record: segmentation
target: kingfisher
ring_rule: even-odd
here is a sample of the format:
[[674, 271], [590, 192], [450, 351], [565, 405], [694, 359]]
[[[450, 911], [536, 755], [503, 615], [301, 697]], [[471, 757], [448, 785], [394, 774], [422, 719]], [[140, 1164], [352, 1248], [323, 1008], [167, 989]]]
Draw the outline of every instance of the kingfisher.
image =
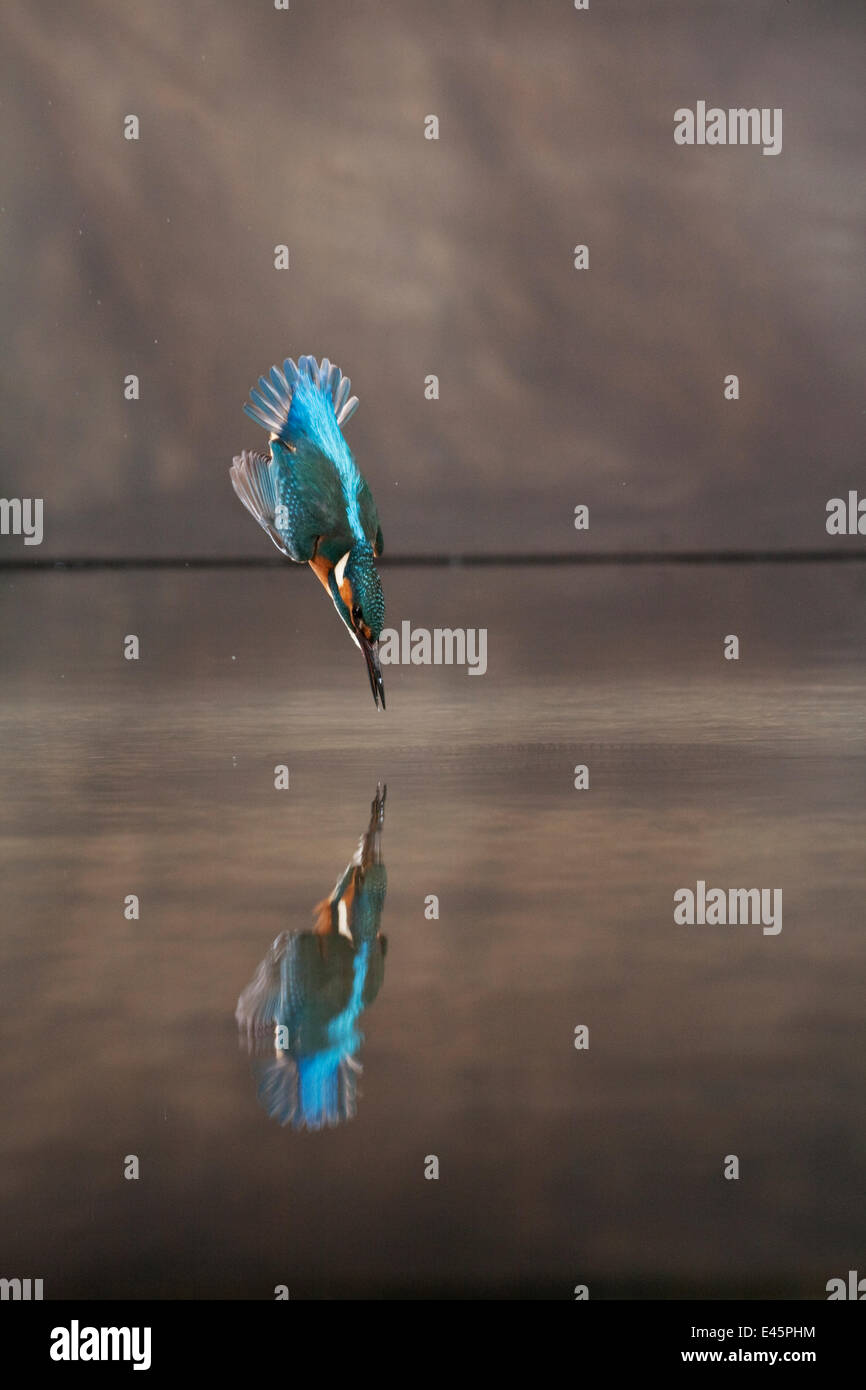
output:
[[351, 382], [326, 357], [319, 364], [313, 356], [301, 356], [297, 365], [290, 357], [260, 378], [243, 408], [246, 414], [269, 431], [269, 454], [245, 451], [233, 459], [230, 475], [236, 495], [284, 556], [298, 563], [308, 563], [330, 596], [348, 632], [364, 656], [376, 708], [386, 708], [378, 648], [385, 612], [384, 598], [375, 560], [383, 551], [382, 530], [373, 496], [347, 445], [341, 429], [358, 408], [358, 398], [350, 395]]
[[260, 1067], [259, 1098], [271, 1117], [284, 1126], [313, 1130], [351, 1118], [356, 1112], [357, 1075], [362, 1071], [357, 1057], [363, 1038], [358, 1025], [362, 1013], [374, 1000], [383, 982], [386, 939], [379, 931], [388, 881], [381, 853], [386, 790], [380, 782], [373, 800], [369, 824], [355, 853], [330, 894], [314, 908], [314, 931], [283, 932], [275, 941], [238, 1001], [235, 1020], [250, 1052], [273, 1051], [272, 1059]]

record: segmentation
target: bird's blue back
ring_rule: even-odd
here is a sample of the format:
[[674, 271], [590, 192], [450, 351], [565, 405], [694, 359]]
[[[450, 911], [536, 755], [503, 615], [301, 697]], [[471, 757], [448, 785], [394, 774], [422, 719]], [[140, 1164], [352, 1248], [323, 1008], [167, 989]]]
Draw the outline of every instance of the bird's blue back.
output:
[[306, 377], [301, 377], [293, 395], [287, 431], [297, 450], [297, 456], [294, 462], [296, 469], [305, 465], [321, 468], [330, 463], [336, 473], [344, 503], [348, 529], [355, 540], [365, 539], [359, 508], [359, 501], [364, 482], [337, 422], [330, 396], [325, 394]]

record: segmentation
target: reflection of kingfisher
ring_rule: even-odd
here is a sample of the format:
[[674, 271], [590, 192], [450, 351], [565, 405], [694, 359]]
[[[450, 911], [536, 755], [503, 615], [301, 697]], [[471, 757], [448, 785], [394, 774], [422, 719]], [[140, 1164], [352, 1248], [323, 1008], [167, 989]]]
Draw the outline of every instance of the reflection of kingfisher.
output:
[[230, 474], [235, 493], [283, 554], [296, 562], [308, 562], [330, 595], [350, 635], [364, 653], [375, 704], [386, 707], [377, 646], [384, 620], [384, 599], [374, 557], [382, 554], [383, 540], [377, 510], [368, 485], [358, 469], [341, 430], [359, 404], [356, 397], [349, 398], [350, 382], [330, 361], [301, 356], [298, 366], [291, 358], [262, 377], [243, 410], [270, 432], [270, 455], [245, 451], [234, 459]]
[[237, 1003], [236, 1020], [251, 1052], [274, 1049], [274, 1059], [260, 1067], [259, 1097], [269, 1114], [283, 1125], [314, 1130], [353, 1117], [356, 1107], [356, 1075], [362, 1070], [356, 1056], [363, 1038], [358, 1026], [361, 1014], [374, 1000], [384, 979], [385, 938], [378, 933], [388, 883], [381, 848], [386, 790], [380, 784], [372, 804], [370, 822], [355, 854], [330, 895], [315, 907], [313, 932], [284, 932], [278, 937]]

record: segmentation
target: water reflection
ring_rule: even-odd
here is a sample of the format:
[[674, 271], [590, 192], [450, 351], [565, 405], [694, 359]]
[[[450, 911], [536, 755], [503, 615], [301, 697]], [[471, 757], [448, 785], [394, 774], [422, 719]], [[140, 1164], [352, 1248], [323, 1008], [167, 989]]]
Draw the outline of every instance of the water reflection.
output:
[[330, 894], [315, 907], [313, 931], [284, 932], [278, 936], [239, 1000], [235, 1014], [242, 1040], [252, 1054], [274, 1053], [272, 1059], [256, 1061], [259, 1099], [269, 1115], [283, 1125], [314, 1130], [352, 1118], [356, 1110], [357, 1078], [362, 1069], [357, 1057], [363, 1038], [359, 1025], [361, 1014], [375, 999], [383, 982], [386, 941], [379, 931], [387, 884], [382, 848], [386, 788], [379, 784], [371, 807], [370, 821], [355, 853]]

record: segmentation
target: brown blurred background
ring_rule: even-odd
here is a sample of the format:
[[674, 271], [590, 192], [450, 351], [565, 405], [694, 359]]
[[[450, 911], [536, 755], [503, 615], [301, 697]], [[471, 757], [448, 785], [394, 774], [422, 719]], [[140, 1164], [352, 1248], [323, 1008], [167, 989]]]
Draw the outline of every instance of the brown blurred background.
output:
[[[862, 271], [862, 6], [816, 0], [596, 4], [581, 14], [566, 0], [411, 3], [293, 0], [289, 13], [258, 3], [7, 3], [4, 7], [2, 495], [45, 498], [45, 541], [40, 551], [4, 537], [3, 555], [264, 555], [266, 543], [238, 507], [226, 476], [231, 454], [265, 439], [240, 408], [258, 374], [286, 355], [327, 355], [349, 374], [362, 402], [348, 440], [376, 492], [390, 554], [857, 545], [825, 536], [825, 502], [862, 478]], [[771, 159], [755, 148], [680, 148], [673, 143], [674, 110], [696, 102], [784, 108], [783, 153]], [[590, 535], [573, 532], [575, 503], [591, 506]], [[740, 375], [740, 402], [723, 400], [723, 376]], [[123, 401], [126, 374], [141, 377], [141, 400]], [[572, 247], [589, 245], [590, 270], [574, 271]], [[273, 269], [275, 244], [290, 246], [291, 269]], [[140, 118], [140, 141], [123, 139], [124, 116]], [[440, 401], [424, 400], [426, 374], [439, 375]], [[439, 116], [439, 142], [424, 139], [425, 115]]]

